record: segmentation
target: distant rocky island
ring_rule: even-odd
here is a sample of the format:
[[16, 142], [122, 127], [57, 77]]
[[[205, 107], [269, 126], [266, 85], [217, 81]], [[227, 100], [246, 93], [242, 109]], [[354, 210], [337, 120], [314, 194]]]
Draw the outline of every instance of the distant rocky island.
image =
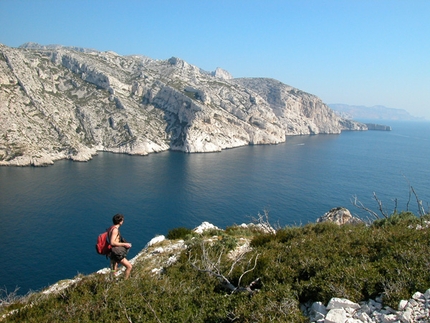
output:
[[337, 114], [343, 118], [350, 119], [362, 119], [385, 120], [389, 120], [418, 121], [423, 119], [411, 115], [407, 110], [401, 109], [389, 108], [384, 106], [378, 105], [370, 107], [364, 106], [360, 106], [344, 104], [329, 104], [329, 107], [333, 109]]
[[391, 131], [391, 126], [384, 125], [372, 123], [365, 123], [369, 131], [370, 130], [374, 130], [387, 131]]
[[88, 161], [99, 151], [142, 155], [169, 150], [188, 152], [214, 152], [229, 148], [257, 144], [277, 144], [285, 141], [287, 136], [311, 134], [337, 134], [345, 130], [368, 130], [367, 126], [338, 115], [318, 97], [270, 78], [234, 78], [225, 70], [218, 68], [210, 73], [175, 57], [165, 60], [158, 60], [138, 55], [122, 56], [110, 51], [102, 52], [96, 50], [56, 45], [45, 46], [31, 43], [15, 48], [0, 45], [0, 165], [41, 166], [52, 164], [56, 160], [65, 159]]

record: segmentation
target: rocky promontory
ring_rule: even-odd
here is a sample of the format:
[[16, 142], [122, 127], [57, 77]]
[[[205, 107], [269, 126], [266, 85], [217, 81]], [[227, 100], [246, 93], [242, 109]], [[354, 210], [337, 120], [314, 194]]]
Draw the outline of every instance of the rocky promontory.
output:
[[70, 159], [78, 161], [88, 161], [99, 151], [142, 155], [169, 150], [188, 152], [212, 152], [251, 144], [277, 144], [285, 141], [287, 136], [307, 134], [338, 134], [344, 130], [368, 130], [366, 125], [339, 117], [317, 97], [272, 79], [262, 78], [235, 79], [224, 69], [217, 68], [214, 72], [208, 72], [175, 57], [165, 60], [156, 60], [143, 56], [121, 56], [111, 51], [101, 52], [94, 50], [56, 45], [46, 46], [30, 43], [17, 48], [0, 45], [0, 165], [48, 165], [59, 159]]

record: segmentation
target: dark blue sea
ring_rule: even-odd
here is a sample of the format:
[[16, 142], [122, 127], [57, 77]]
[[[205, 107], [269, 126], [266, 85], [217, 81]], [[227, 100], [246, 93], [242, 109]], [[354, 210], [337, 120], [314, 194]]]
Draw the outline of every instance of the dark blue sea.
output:
[[222, 228], [235, 224], [247, 223], [266, 210], [272, 223], [282, 225], [302, 225], [313, 221], [334, 207], [343, 206], [362, 217], [368, 216], [350, 203], [354, 195], [367, 207], [379, 211], [373, 196], [374, 191], [382, 202], [387, 213], [392, 213], [397, 202], [397, 210], [418, 210], [414, 195], [409, 201], [410, 186], [412, 186], [428, 212], [430, 196], [430, 122], [399, 122], [387, 121], [382, 123], [392, 126], [392, 131], [343, 132], [339, 135], [320, 135], [288, 137], [286, 143], [275, 145], [250, 146], [223, 151], [219, 153], [192, 154], [166, 152], [144, 156], [134, 156], [106, 153], [101, 153], [88, 162], [57, 161], [53, 166], [41, 168], [0, 167], [0, 238], [2, 242], [2, 264], [0, 272], [0, 288], [10, 292], [19, 287], [19, 293], [24, 294], [31, 290], [39, 290], [60, 280], [94, 272], [108, 265], [106, 258], [96, 254], [94, 245], [97, 235], [111, 225], [111, 217], [117, 213], [125, 214], [125, 221], [121, 231], [125, 238], [133, 243], [129, 258], [136, 255], [151, 238], [179, 226], [194, 228], [204, 221], [208, 221]]

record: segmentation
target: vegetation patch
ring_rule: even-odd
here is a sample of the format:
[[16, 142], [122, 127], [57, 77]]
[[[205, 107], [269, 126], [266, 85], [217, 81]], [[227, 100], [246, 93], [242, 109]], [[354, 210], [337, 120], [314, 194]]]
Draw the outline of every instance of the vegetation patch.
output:
[[[281, 228], [275, 231], [265, 231], [256, 226], [231, 226], [224, 230], [212, 229], [199, 234], [187, 228], [171, 229], [168, 234], [169, 239], [144, 251], [143, 256], [136, 261], [129, 280], [98, 274], [81, 277], [67, 288], [55, 293], [35, 293], [18, 299], [13, 295], [3, 295], [0, 310], [0, 315], [16, 311], [2, 318], [4, 322], [249, 322], [308, 322], [300, 310], [300, 303], [320, 301], [326, 304], [333, 297], [349, 298], [354, 303], [381, 295], [385, 305], [396, 308], [401, 299], [408, 299], [417, 291], [423, 292], [430, 287], [430, 262], [429, 215], [418, 217], [405, 211], [369, 225], [338, 225], [326, 222]], [[178, 239], [185, 241], [177, 251], [168, 248], [175, 245]], [[148, 258], [159, 254], [163, 261]], [[151, 268], [163, 268], [155, 273]]]

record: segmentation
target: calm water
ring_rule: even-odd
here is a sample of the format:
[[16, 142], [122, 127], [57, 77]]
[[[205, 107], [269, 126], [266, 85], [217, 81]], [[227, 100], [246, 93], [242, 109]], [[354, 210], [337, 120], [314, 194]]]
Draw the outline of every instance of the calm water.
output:
[[[273, 146], [252, 146], [205, 154], [189, 154], [166, 152], [143, 157], [101, 153], [88, 163], [60, 161], [47, 168], [32, 168], [0, 167], [0, 234], [3, 242], [0, 287], [12, 291], [18, 286], [21, 294], [40, 289], [65, 278], [72, 278], [79, 273], [88, 274], [108, 265], [108, 261], [95, 253], [94, 245], [97, 235], [110, 225], [112, 216], [119, 212], [126, 216], [122, 234], [134, 244], [129, 256], [134, 257], [151, 238], [158, 234], [167, 234], [169, 229], [180, 226], [192, 228], [206, 220], [220, 227], [248, 222], [259, 213], [268, 210], [271, 220], [282, 225], [299, 225], [314, 221], [333, 207], [344, 206], [359, 215], [364, 216], [349, 201], [356, 194], [360, 201], [376, 211], [378, 207], [372, 198], [375, 191], [389, 213], [394, 207], [393, 198], [398, 198], [398, 209], [406, 209], [410, 182], [427, 207], [430, 200], [430, 123], [413, 123], [385, 122], [393, 127], [393, 132], [345, 132], [340, 135], [323, 135], [290, 137], [285, 144]], [[412, 199], [409, 208], [415, 210], [417, 205]]]

